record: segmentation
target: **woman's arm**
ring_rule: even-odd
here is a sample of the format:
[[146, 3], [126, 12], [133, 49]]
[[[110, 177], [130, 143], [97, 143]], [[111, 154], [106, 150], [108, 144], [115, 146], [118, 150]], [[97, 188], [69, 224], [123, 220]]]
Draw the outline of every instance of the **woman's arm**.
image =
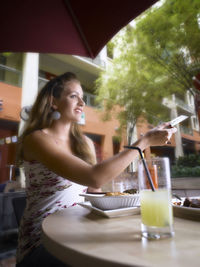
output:
[[[76, 183], [82, 184], [88, 186], [88, 187], [99, 188], [104, 184], [108, 182], [119, 175], [138, 155], [138, 151], [126, 149], [120, 153], [100, 163], [96, 164], [92, 166], [79, 158], [75, 156], [65, 147], [57, 145], [52, 138], [48, 137], [40, 131], [36, 131], [25, 138], [24, 145], [24, 155], [25, 159], [30, 160], [36, 160], [42, 163], [55, 173]], [[176, 130], [175, 128], [167, 129], [168, 124], [163, 124], [163, 125], [153, 129], [146, 134], [136, 142], [132, 146], [138, 146], [142, 151], [149, 146], [160, 146], [165, 144], [171, 137], [171, 136]]]

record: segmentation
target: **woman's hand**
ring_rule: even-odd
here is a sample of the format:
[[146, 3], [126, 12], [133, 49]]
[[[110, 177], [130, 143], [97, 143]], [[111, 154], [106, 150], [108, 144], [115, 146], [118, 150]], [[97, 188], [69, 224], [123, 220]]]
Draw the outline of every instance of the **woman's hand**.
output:
[[161, 146], [167, 144], [170, 140], [172, 136], [177, 130], [177, 128], [173, 127], [171, 127], [170, 122], [166, 122], [154, 128], [146, 133], [143, 138], [144, 138], [146, 142], [146, 146]]

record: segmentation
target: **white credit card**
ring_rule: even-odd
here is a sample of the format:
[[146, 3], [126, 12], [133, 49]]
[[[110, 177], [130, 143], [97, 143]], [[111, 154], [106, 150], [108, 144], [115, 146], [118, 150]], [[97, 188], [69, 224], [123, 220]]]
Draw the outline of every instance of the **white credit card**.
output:
[[176, 118], [170, 121], [170, 124], [172, 127], [176, 125], [184, 120], [188, 118], [188, 116], [184, 115], [180, 115], [182, 116], [179, 116]]

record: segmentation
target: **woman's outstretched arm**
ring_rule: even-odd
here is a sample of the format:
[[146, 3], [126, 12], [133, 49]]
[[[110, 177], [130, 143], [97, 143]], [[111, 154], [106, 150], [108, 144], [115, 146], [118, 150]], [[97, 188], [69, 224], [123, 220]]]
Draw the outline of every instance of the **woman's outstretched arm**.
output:
[[[104, 184], [117, 177], [138, 155], [138, 151], [126, 149], [110, 158], [92, 166], [81, 159], [73, 155], [70, 150], [63, 146], [58, 146], [51, 137], [48, 137], [40, 131], [36, 131], [25, 138], [24, 145], [24, 156], [25, 160], [37, 160], [54, 172], [63, 177], [77, 183], [88, 186], [88, 187], [99, 188]], [[176, 128], [168, 128], [170, 123], [165, 123], [153, 129], [148, 132], [136, 142], [131, 145], [139, 147], [142, 151], [150, 146], [161, 146], [166, 144], [171, 138], [172, 134], [176, 132]]]

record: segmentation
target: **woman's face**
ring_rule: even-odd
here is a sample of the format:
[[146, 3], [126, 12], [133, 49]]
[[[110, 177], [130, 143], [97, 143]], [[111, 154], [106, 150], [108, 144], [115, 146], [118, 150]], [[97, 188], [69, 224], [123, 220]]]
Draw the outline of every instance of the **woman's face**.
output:
[[70, 81], [65, 83], [64, 89], [59, 99], [54, 98], [54, 102], [57, 108], [57, 109], [61, 114], [61, 119], [68, 120], [66, 121], [76, 122], [80, 121], [82, 112], [83, 112], [83, 108], [85, 104], [83, 100], [83, 91], [81, 86], [79, 82], [77, 81]]

